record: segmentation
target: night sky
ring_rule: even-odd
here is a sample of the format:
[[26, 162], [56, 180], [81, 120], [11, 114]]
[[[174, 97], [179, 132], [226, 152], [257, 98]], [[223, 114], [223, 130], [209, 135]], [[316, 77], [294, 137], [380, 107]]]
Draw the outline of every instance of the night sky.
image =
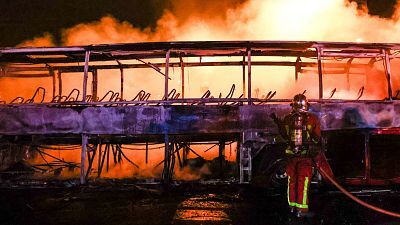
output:
[[45, 32], [53, 34], [58, 41], [60, 38], [60, 32], [62, 28], [67, 28], [85, 22], [89, 22], [97, 20], [106, 15], [112, 15], [119, 20], [128, 21], [138, 27], [143, 28], [153, 24], [162, 14], [164, 9], [168, 7], [168, 2], [164, 0], [69, 0], [0, 0], [5, 3], [1, 3], [0, 29], [3, 35], [0, 35], [0, 46], [14, 46], [23, 41], [41, 35]]
[[[136, 27], [144, 28], [154, 26], [156, 21], [161, 17], [165, 9], [171, 10], [174, 6], [173, 2], [185, 5], [185, 1], [193, 1], [191, 0], [90, 0], [0, 0], [1, 4], [0, 8], [1, 12], [0, 21], [0, 46], [14, 46], [26, 40], [42, 35], [46, 32], [51, 33], [55, 38], [56, 43], [60, 43], [62, 29], [71, 27], [80, 23], [95, 21], [106, 15], [111, 15], [121, 21], [128, 21]], [[361, 4], [366, 4], [371, 15], [376, 15], [381, 17], [390, 18], [393, 13], [396, 0], [351, 0]], [[243, 0], [223, 0], [226, 2], [236, 3]], [[215, 0], [203, 0], [206, 2]]]

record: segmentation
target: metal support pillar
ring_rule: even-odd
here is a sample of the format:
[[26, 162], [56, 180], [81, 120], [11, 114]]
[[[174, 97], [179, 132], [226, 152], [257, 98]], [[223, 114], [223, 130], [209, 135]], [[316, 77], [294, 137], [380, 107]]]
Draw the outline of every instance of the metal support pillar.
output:
[[51, 67], [49, 70], [49, 73], [52, 77], [52, 99], [54, 99], [56, 91], [56, 77], [53, 69]]
[[302, 62], [300, 57], [297, 57], [296, 61], [295, 70], [295, 82], [297, 82], [299, 77], [299, 73], [301, 72], [301, 62]]
[[169, 65], [170, 55], [170, 51], [169, 49], [166, 53], [165, 71], [165, 81], [164, 94], [165, 100], [168, 100], [168, 90], [169, 80], [168, 82], [169, 76]]
[[186, 145], [188, 144], [184, 144], [184, 145], [182, 149], [183, 150], [182, 155], [182, 161], [183, 167], [186, 166], [187, 162], [187, 157], [189, 150], [188, 146]]
[[364, 162], [365, 168], [364, 179], [368, 184], [370, 177], [371, 166], [370, 157], [370, 134], [369, 132], [365, 132], [364, 137], [365, 138], [364, 145]]
[[89, 65], [90, 52], [88, 49], [85, 53], [85, 59], [84, 70], [83, 87], [83, 97], [82, 101], [85, 102], [86, 102], [87, 92], [87, 81], [88, 79]]
[[57, 78], [58, 76], [58, 87], [59, 85], [58, 90], [58, 94], [61, 98], [62, 94], [62, 74], [60, 70], [59, 69], [57, 76], [58, 74]]
[[171, 141], [169, 149], [170, 153], [169, 152], [170, 157], [169, 162], [169, 169], [168, 176], [169, 174], [168, 180], [169, 182], [172, 181], [173, 176], [174, 172], [175, 164], [175, 144], [176, 143], [172, 142]]
[[[185, 97], [185, 78], [184, 63], [182, 57], [179, 57], [180, 61], [181, 73], [181, 89], [182, 99], [186, 98]], [[183, 102], [182, 104], [184, 104]]]
[[109, 169], [110, 157], [110, 148], [108, 148], [106, 154], [106, 170], [108, 173]]
[[225, 142], [224, 140], [220, 140], [219, 143], [219, 164], [220, 178], [223, 178], [224, 176], [225, 160]]
[[239, 182], [243, 184], [244, 183], [248, 183], [251, 181], [252, 171], [252, 162], [251, 151], [251, 147], [244, 144], [243, 137], [244, 136], [242, 133], [242, 140], [239, 146]]
[[252, 104], [252, 100], [251, 100], [252, 98], [251, 93], [252, 89], [251, 70], [251, 49], [248, 49], [247, 53], [247, 57], [248, 63], [247, 61], [248, 65], [247, 63], [248, 75], [248, 104], [250, 105]]
[[320, 100], [323, 99], [323, 80], [322, 63], [321, 55], [322, 53], [321, 48], [317, 47], [316, 49], [317, 53], [318, 69], [318, 73], [319, 89], [319, 98]]
[[81, 159], [80, 176], [80, 181], [81, 185], [87, 184], [86, 183], [86, 155], [87, 151], [88, 137], [86, 134], [82, 134], [82, 140]]
[[183, 163], [180, 155], [180, 149], [183, 149], [183, 145], [181, 144], [175, 143], [175, 151], [174, 151], [176, 154], [177, 159], [178, 157], [178, 161], [180, 169], [184, 168], [183, 167]]
[[117, 62], [120, 67], [119, 70], [120, 68], [120, 98], [123, 102], [124, 90], [124, 73], [123, 66], [117, 59]]
[[97, 69], [94, 69], [92, 72], [92, 101], [95, 102], [97, 101], [97, 97], [98, 93], [97, 94], [98, 87], [97, 89], [98, 85], [98, 78]]
[[170, 177], [169, 172], [170, 172], [169, 167], [169, 162], [171, 157], [170, 156], [169, 138], [168, 134], [164, 134], [164, 144], [165, 148], [164, 157], [164, 166], [162, 175], [162, 179], [164, 183], [168, 183], [170, 182], [169, 177]]
[[100, 177], [101, 173], [102, 164], [103, 152], [107, 151], [109, 148], [109, 144], [105, 144], [104, 147], [104, 151], [103, 151], [101, 145], [100, 148], [98, 150], [98, 163], [97, 167], [98, 171], [98, 177]]
[[384, 55], [384, 63], [386, 75], [388, 90], [388, 99], [391, 100], [393, 99], [392, 92], [391, 72], [391, 68], [389, 55], [390, 53], [390, 49], [383, 49]]
[[246, 71], [245, 56], [243, 56], [242, 65], [242, 82], [243, 96], [245, 99], [246, 95], [246, 83], [245, 85], [246, 79]]

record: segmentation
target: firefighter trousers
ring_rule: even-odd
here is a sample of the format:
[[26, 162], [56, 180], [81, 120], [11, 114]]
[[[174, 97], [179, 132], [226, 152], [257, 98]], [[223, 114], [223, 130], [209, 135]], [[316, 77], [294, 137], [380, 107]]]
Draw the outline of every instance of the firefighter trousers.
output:
[[286, 169], [288, 177], [288, 188], [287, 192], [288, 202], [289, 206], [295, 208], [299, 211], [308, 212], [308, 199], [309, 187], [312, 174], [312, 159], [308, 157], [292, 157], [288, 159], [288, 163]]

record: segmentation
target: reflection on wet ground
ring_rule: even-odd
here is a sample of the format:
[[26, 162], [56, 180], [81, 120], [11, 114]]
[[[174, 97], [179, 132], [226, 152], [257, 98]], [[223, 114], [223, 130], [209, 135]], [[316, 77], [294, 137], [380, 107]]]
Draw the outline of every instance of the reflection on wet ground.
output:
[[232, 222], [228, 214], [230, 212], [226, 211], [233, 206], [226, 201], [226, 197], [215, 194], [203, 194], [201, 195], [196, 195], [185, 200], [179, 204], [174, 219], [174, 223], [187, 224], [193, 224], [190, 222], [197, 221], [201, 221], [208, 222], [217, 221]]
[[[400, 224], [400, 220], [377, 213], [358, 205], [332, 189], [324, 190], [314, 190], [311, 194], [311, 210], [316, 214], [309, 218], [297, 218], [288, 212], [285, 190], [272, 190], [252, 188], [247, 186], [227, 185], [210, 185], [187, 184], [166, 188], [159, 186], [150, 188], [133, 185], [115, 186], [116, 185], [68, 188], [48, 188], [0, 189], [0, 224], [58, 224], [62, 225], [83, 224], [117, 224], [121, 225], [130, 224], [176, 224], [180, 225], [195, 224], [206, 224], [223, 225], [232, 224], [255, 225], [290, 225], [294, 224], [315, 225], [394, 225]], [[400, 194], [392, 189], [384, 192], [361, 192], [357, 195], [364, 200], [386, 209], [400, 212]]]

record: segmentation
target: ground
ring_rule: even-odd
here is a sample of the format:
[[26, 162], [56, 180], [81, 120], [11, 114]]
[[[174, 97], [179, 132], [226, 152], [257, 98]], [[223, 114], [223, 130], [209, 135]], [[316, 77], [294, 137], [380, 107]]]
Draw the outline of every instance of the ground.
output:
[[[0, 189], [0, 224], [58, 224], [62, 225], [83, 224], [117, 224], [121, 225], [138, 224], [220, 224], [282, 225], [301, 224], [336, 225], [392, 225], [400, 223], [400, 219], [394, 218], [377, 213], [358, 205], [332, 188], [326, 188], [314, 189], [311, 194], [311, 209], [315, 215], [311, 218], [299, 219], [290, 214], [287, 208], [285, 190], [273, 190], [229, 183], [188, 183], [174, 184], [168, 187], [156, 183], [143, 185], [122, 182], [108, 181], [97, 185], [92, 184], [82, 187], [73, 182], [64, 184], [60, 186], [28, 184], [4, 187]], [[383, 208], [400, 212], [400, 192], [394, 187], [379, 191], [361, 192], [357, 195], [367, 201]]]

